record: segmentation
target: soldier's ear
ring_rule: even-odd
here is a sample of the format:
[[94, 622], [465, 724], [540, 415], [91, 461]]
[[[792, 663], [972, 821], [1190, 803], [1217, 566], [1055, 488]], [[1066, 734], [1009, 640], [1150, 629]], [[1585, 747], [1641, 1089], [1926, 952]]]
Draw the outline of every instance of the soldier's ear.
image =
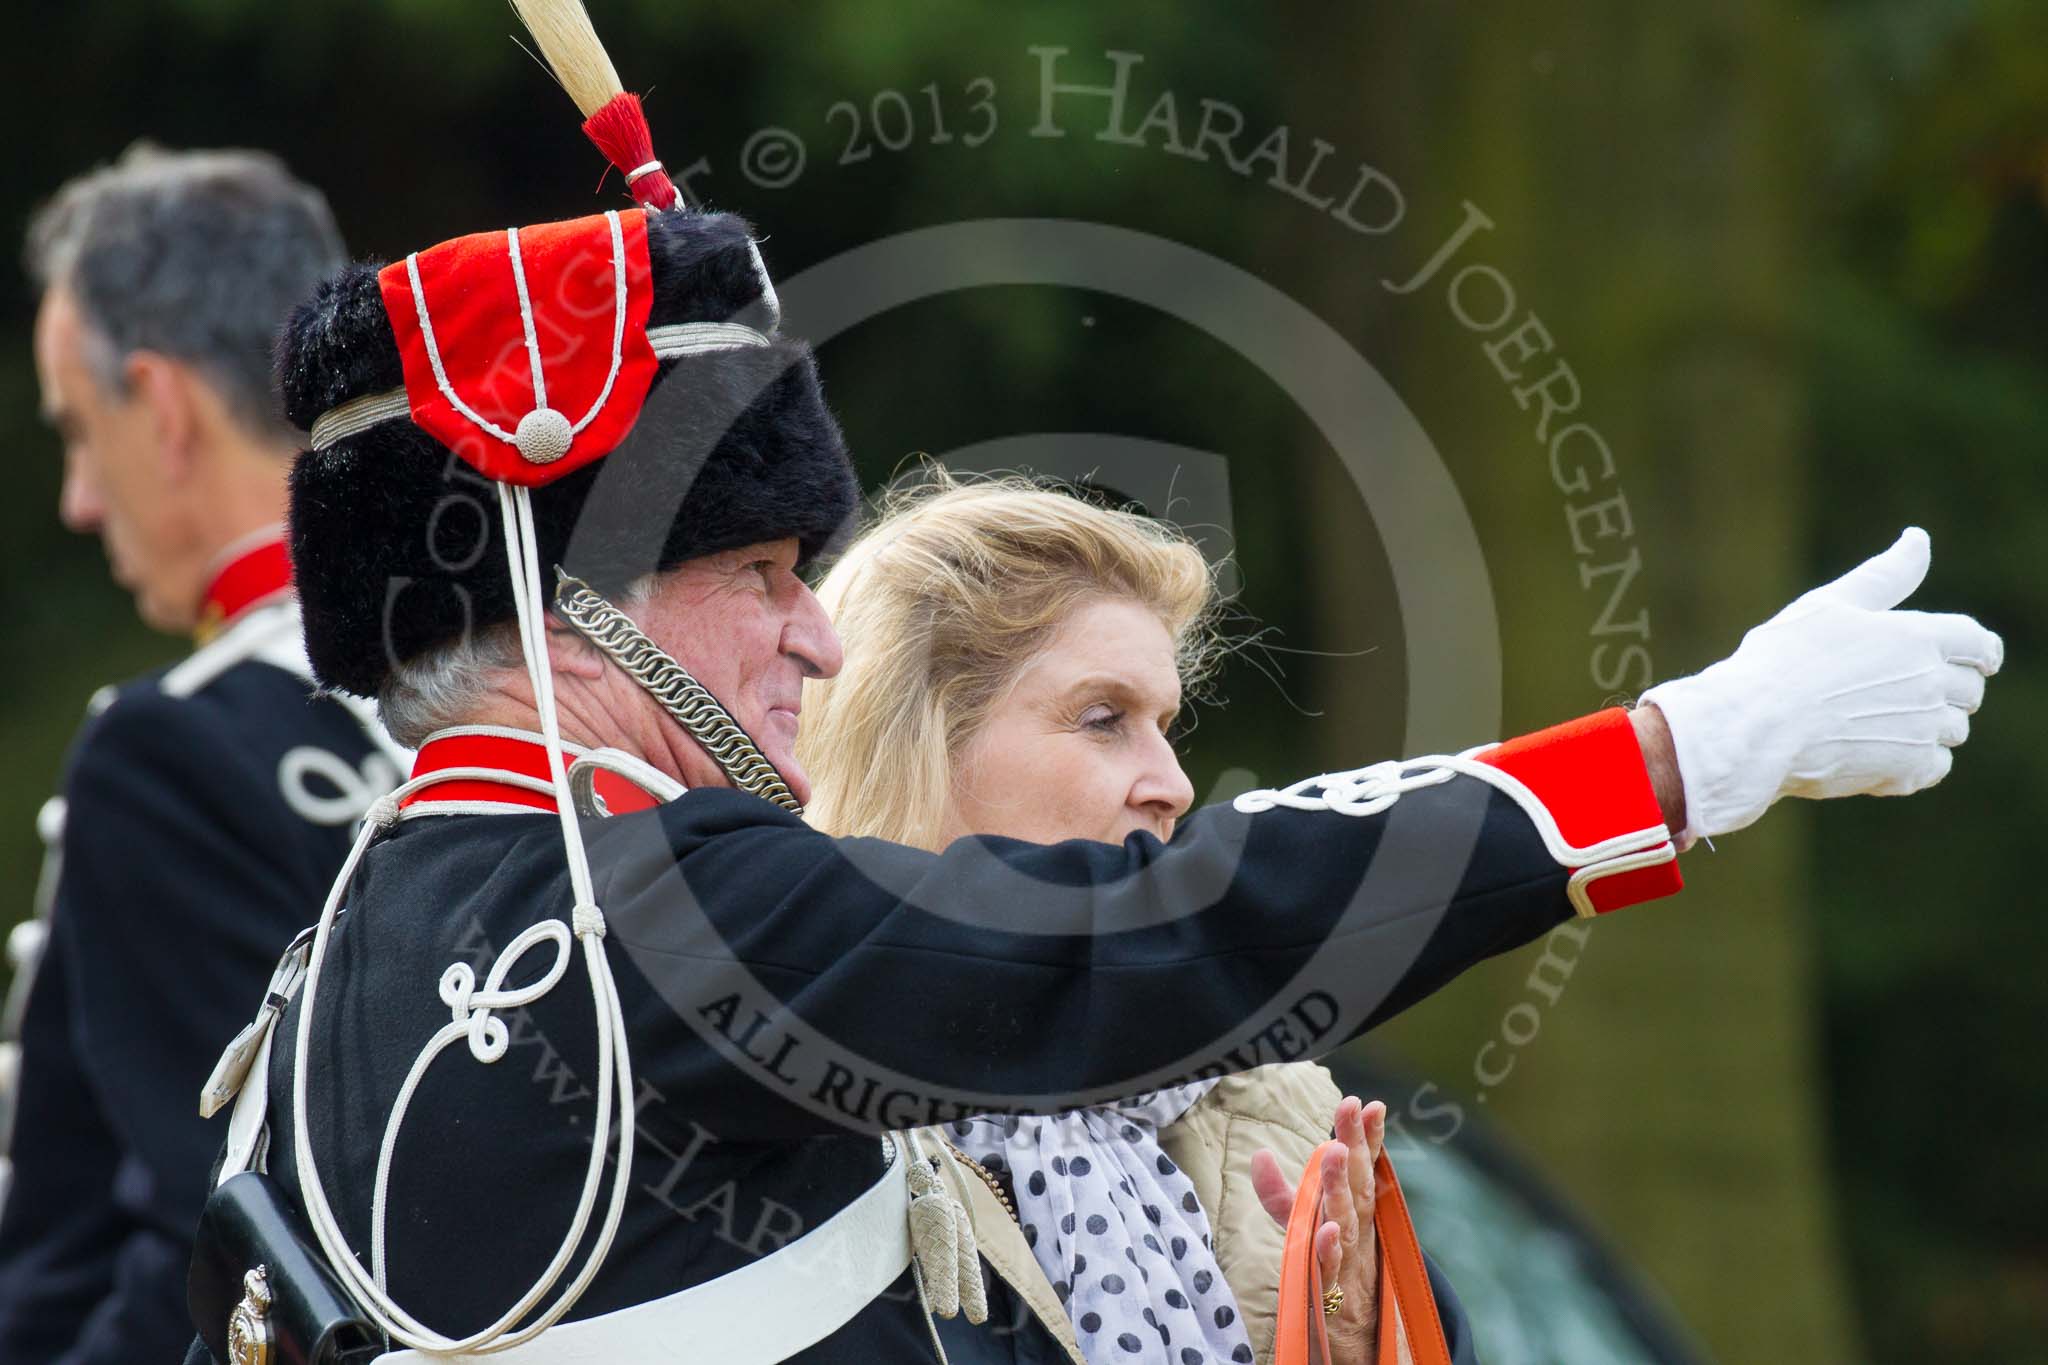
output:
[[192, 385], [199, 380], [186, 365], [154, 351], [136, 350], [123, 361], [123, 379], [129, 401], [140, 406], [153, 440], [162, 475], [168, 480], [181, 481], [189, 475], [197, 453], [200, 415]]

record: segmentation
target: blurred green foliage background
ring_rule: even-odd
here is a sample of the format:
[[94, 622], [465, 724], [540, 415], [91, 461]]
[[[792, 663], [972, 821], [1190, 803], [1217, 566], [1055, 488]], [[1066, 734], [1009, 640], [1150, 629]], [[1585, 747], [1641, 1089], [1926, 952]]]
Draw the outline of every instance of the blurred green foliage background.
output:
[[[1626, 644], [1661, 678], [1705, 665], [1795, 592], [1923, 524], [1936, 545], [1925, 605], [1974, 612], [2005, 635], [2009, 661], [1951, 781], [1922, 798], [1789, 810], [1686, 860], [1687, 895], [1600, 923], [1555, 991], [1531, 976], [1533, 953], [1487, 965], [1386, 1031], [1431, 1090], [1395, 1110], [1483, 1114], [1510, 1130], [1664, 1290], [1722, 1360], [2048, 1361], [2048, 1102], [2038, 1042], [2048, 929], [2033, 892], [2032, 846], [2048, 805], [2031, 760], [2048, 745], [2038, 657], [2044, 594], [2033, 557], [2048, 540], [2048, 222], [2048, 10], [2029, 0], [1879, 0], [1643, 7], [1609, 0], [1483, 7], [1029, 3], [921, 6], [594, 0], [593, 11], [671, 166], [708, 159], [695, 191], [760, 223], [779, 275], [908, 228], [988, 217], [1069, 217], [1161, 235], [1242, 267], [1309, 307], [1392, 382], [1440, 451], [1474, 515], [1501, 622], [1504, 734], [1590, 709], [1643, 684]], [[1273, 382], [1215, 339], [1113, 297], [1010, 287], [931, 300], [870, 321], [822, 349], [827, 385], [871, 482], [908, 457], [1032, 431], [1122, 433], [1223, 454], [1245, 616], [1271, 630], [1233, 663], [1188, 745], [1199, 788], [1235, 767], [1272, 780], [1401, 750], [1407, 638], [1433, 623], [1400, 619], [1378, 530], [1328, 446]], [[355, 252], [386, 257], [460, 233], [616, 204], [559, 91], [509, 40], [515, 20], [489, 0], [386, 0], [280, 6], [243, 0], [27, 6], [0, 58], [9, 152], [0, 205], [6, 235], [61, 181], [134, 140], [271, 147], [327, 190]], [[0, 712], [0, 889], [25, 913], [38, 859], [32, 823], [90, 690], [182, 650], [141, 630], [92, 545], [56, 525], [57, 447], [37, 419], [28, 337], [34, 302], [17, 276], [0, 286], [0, 430], [16, 485], [0, 503], [0, 587], [12, 687]], [[1616, 472], [1585, 494], [1560, 487], [1523, 407], [1444, 287], [1392, 293], [1459, 225], [1469, 201], [1493, 221], [1460, 260], [1494, 266], [1571, 365]], [[1401, 189], [1399, 220], [1366, 234], [1270, 181], [1276, 169], [1105, 141], [1106, 100], [1058, 96], [1059, 138], [1032, 138], [1042, 95], [1038, 46], [1062, 47], [1061, 81], [1107, 83], [1113, 50], [1135, 53], [1127, 130], [1172, 91], [1185, 145], [1213, 99], [1242, 116], [1239, 160], [1284, 125], [1288, 179], [1330, 145], [1315, 195], [1344, 193], [1365, 162]], [[787, 186], [757, 184], [739, 164], [749, 134], [771, 124], [798, 134], [809, 155]], [[1645, 636], [1599, 631], [1628, 552], [1641, 561], [1607, 627], [1643, 616]], [[970, 145], [977, 80], [987, 78], [996, 130]], [[1583, 508], [1621, 493], [1604, 542]]]

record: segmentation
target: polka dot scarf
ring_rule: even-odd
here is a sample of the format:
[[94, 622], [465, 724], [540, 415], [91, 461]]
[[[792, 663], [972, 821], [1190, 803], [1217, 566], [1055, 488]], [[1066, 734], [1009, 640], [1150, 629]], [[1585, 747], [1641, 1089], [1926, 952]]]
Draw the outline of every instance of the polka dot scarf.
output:
[[1011, 1182], [1024, 1237], [1073, 1320], [1082, 1354], [1093, 1364], [1116, 1365], [1163, 1361], [1173, 1365], [1247, 1365], [1255, 1358], [1234, 1298], [1215, 1259], [1208, 1220], [1189, 1179], [1161, 1149], [1158, 1131], [1192, 1106], [1214, 1083], [1208, 1081], [1045, 1117], [988, 1117], [952, 1124], [949, 1130], [958, 1149]]

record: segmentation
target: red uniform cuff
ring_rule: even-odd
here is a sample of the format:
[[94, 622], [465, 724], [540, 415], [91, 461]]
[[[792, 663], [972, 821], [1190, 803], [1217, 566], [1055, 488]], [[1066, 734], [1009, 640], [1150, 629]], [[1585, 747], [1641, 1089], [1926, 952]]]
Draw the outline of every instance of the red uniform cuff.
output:
[[1613, 708], [1512, 740], [1472, 757], [1499, 770], [1512, 781], [1497, 784], [1527, 810], [1562, 865], [1574, 869], [1567, 888], [1577, 913], [1587, 917], [1671, 894], [1683, 888], [1671, 834], [1664, 821], [1627, 711]]

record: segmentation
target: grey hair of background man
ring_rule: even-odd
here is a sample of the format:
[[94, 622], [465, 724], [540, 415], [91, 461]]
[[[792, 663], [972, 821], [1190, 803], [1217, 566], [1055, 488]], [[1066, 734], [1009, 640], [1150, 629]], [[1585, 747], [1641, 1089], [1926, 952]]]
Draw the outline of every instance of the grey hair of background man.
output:
[[38, 291], [60, 286], [75, 300], [84, 321], [89, 364], [111, 393], [125, 390], [124, 362], [135, 350], [155, 351], [192, 365], [205, 376], [251, 434], [291, 440], [272, 381], [272, 346], [289, 312], [347, 261], [343, 241], [323, 194], [291, 176], [281, 160], [265, 152], [238, 149], [175, 151], [137, 142], [114, 163], [68, 181], [31, 219], [25, 250], [25, 266]]
[[[524, 680], [524, 661], [516, 622], [500, 622], [394, 664], [377, 698], [380, 719], [387, 732], [401, 745], [418, 749], [434, 731], [477, 721], [477, 710], [510, 672]], [[661, 576], [650, 575], [637, 580], [610, 600], [628, 614], [648, 601]]]

